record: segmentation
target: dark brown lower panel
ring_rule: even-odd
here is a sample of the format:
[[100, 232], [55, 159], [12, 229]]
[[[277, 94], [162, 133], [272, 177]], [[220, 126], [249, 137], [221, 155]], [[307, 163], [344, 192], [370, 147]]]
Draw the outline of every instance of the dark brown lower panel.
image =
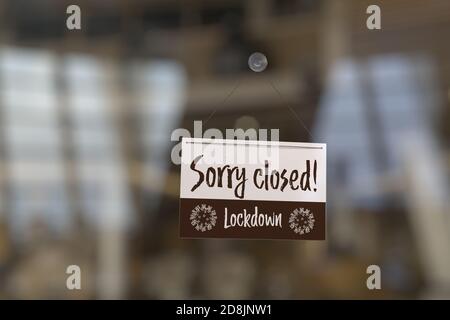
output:
[[260, 201], [238, 200], [192, 199], [180, 199], [180, 237], [185, 238], [229, 238], [252, 239], [279, 239], [302, 240], [325, 240], [326, 224], [326, 203]]

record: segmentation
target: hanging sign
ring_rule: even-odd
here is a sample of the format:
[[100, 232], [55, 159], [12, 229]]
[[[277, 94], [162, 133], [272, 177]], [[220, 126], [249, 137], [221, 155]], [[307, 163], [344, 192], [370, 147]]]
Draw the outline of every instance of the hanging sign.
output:
[[230, 238], [253, 239], [298, 239], [325, 240], [326, 184], [326, 144], [261, 141], [183, 138], [182, 145], [180, 195], [180, 236], [184, 238]]

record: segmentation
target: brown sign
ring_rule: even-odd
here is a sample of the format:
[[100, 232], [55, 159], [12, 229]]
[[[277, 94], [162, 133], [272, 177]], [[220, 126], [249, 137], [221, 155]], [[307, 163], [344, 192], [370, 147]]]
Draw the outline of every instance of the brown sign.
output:
[[[308, 144], [207, 139], [182, 139], [182, 163], [180, 197], [180, 236], [188, 238], [287, 239], [324, 240], [326, 227], [325, 213], [326, 209], [325, 144]], [[244, 154], [247, 156], [237, 159]]]

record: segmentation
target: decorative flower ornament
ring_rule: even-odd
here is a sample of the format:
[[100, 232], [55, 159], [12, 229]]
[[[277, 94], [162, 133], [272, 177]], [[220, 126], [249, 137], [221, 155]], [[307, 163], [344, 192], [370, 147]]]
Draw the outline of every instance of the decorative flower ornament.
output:
[[315, 221], [314, 215], [309, 209], [301, 208], [297, 208], [290, 214], [289, 221], [289, 225], [292, 230], [297, 234], [303, 235], [308, 233], [312, 231], [314, 227]]
[[210, 205], [202, 204], [197, 206], [191, 211], [190, 218], [191, 224], [195, 230], [203, 232], [211, 230], [216, 224], [217, 218], [216, 211]]

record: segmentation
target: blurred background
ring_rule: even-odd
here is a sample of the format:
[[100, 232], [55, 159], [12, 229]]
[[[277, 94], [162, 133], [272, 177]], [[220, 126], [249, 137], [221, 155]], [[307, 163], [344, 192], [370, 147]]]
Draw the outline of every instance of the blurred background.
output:
[[[130, 0], [126, 1], [0, 0], [0, 298], [121, 299], [177, 298], [350, 299], [450, 298], [450, 207], [449, 202], [450, 130], [450, 0], [246, 0]], [[171, 153], [181, 137], [170, 138], [174, 128], [186, 128], [193, 135], [194, 121], [203, 121], [203, 128], [280, 129], [280, 141], [328, 143], [327, 241], [299, 241], [181, 240], [178, 234], [179, 167], [171, 162]], [[66, 267], [73, 264], [81, 266], [82, 290], [66, 290]], [[265, 53], [270, 64], [263, 73], [253, 73], [246, 64], [250, 54], [257, 51]], [[72, 4], [80, 5], [82, 30], [66, 29], [66, 7]], [[366, 8], [373, 3], [381, 7], [381, 30], [366, 29]], [[373, 264], [381, 266], [382, 290], [368, 290], [366, 268]], [[301, 119], [297, 119], [286, 106], [290, 106]]]

